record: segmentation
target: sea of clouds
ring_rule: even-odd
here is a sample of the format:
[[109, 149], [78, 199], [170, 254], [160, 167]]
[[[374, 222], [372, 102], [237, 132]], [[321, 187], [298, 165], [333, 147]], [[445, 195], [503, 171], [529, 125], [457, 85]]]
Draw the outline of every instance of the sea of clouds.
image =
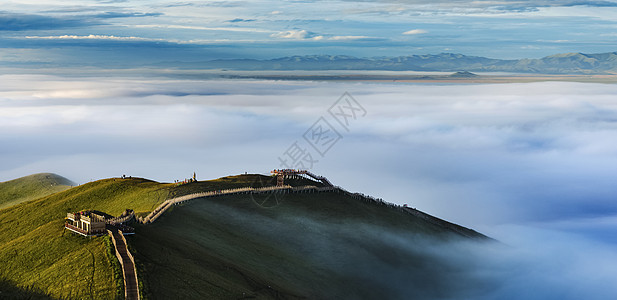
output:
[[[487, 272], [492, 278], [502, 278], [502, 288], [486, 297], [505, 299], [604, 299], [617, 297], [615, 260], [617, 219], [617, 85], [558, 82], [447, 85], [435, 84], [306, 82], [241, 80], [183, 80], [163, 77], [87, 78], [34, 75], [1, 75], [0, 84], [0, 182], [38, 172], [54, 172], [79, 183], [124, 174], [168, 182], [189, 177], [195, 170], [200, 180], [241, 173], [265, 173], [280, 167], [279, 158], [296, 141], [312, 152], [302, 135], [322, 116], [343, 136], [322, 156], [313, 152], [316, 162], [311, 171], [326, 176], [338, 185], [400, 204], [404, 203], [439, 217], [476, 229], [508, 245], [507, 250], [489, 252], [478, 267], [478, 272]], [[327, 111], [344, 92], [349, 92], [367, 113], [352, 119], [346, 131]]]

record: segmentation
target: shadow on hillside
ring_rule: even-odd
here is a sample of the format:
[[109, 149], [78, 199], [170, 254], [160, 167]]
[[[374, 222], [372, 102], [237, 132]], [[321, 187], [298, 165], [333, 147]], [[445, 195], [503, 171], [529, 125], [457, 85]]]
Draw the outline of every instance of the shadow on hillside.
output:
[[264, 207], [249, 195], [213, 197], [205, 201], [191, 201], [178, 207], [154, 224], [142, 227], [138, 234], [128, 239], [136, 251], [131, 251], [140, 263], [139, 268], [151, 299], [190, 298], [223, 298], [230, 299], [248, 297], [272, 299], [473, 299], [494, 288], [495, 282], [488, 276], [475, 272], [483, 246], [478, 238], [469, 239], [452, 229], [454, 224], [445, 226], [423, 215], [415, 214], [375, 202], [359, 200], [342, 194], [327, 192], [321, 193], [290, 194], [277, 205]]
[[55, 299], [36, 289], [32, 287], [27, 288], [23, 288], [17, 287], [9, 282], [0, 280], [0, 299]]

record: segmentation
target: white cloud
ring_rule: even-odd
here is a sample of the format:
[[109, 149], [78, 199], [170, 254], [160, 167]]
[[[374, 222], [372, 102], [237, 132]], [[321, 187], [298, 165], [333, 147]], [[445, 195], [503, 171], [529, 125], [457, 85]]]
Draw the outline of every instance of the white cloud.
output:
[[88, 35], [70, 35], [48, 36], [27, 36], [24, 38], [31, 39], [44, 39], [51, 40], [55, 39], [60, 40], [107, 40], [130, 41], [165, 41], [162, 39], [155, 39], [139, 37], [131, 36], [125, 36], [103, 35], [95, 35], [92, 34]]
[[304, 30], [289, 30], [271, 34], [271, 37], [286, 39], [291, 39], [302, 40], [307, 39], [318, 40], [322, 40], [323, 36]]
[[403, 35], [415, 35], [428, 33], [428, 31], [421, 29], [414, 29], [412, 30], [408, 30], [410, 31], [403, 32]]
[[523, 45], [525, 46], [520, 46], [521, 49], [540, 49], [542, 48], [534, 45]]
[[158, 28], [181, 29], [199, 30], [210, 31], [222, 31], [239, 32], [243, 32], [256, 33], [254, 32], [263, 33], [270, 33], [274, 31], [259, 28], [245, 27], [216, 27], [198, 26], [176, 25], [156, 25], [150, 24], [148, 25], [127, 25], [128, 27], [143, 28]]
[[[459, 297], [464, 298], [484, 300], [503, 299], [612, 299], [617, 297], [617, 289], [614, 285], [614, 279], [617, 274], [617, 258], [614, 245], [609, 245], [588, 239], [584, 236], [561, 231], [547, 230], [526, 226], [498, 226], [493, 232], [499, 232], [497, 238], [505, 244], [482, 245], [480, 246], [469, 243], [465, 245], [452, 245], [459, 252], [470, 254], [466, 259], [472, 265], [467, 265], [469, 273], [465, 278], [475, 278], [480, 277], [484, 287], [481, 292], [471, 297]], [[453, 250], [448, 256], [456, 260], [460, 259]], [[440, 253], [449, 252], [443, 249], [435, 249]]]
[[271, 33], [271, 37], [286, 39], [290, 39], [305, 40], [309, 39], [314, 40], [323, 40], [325, 39], [335, 41], [344, 41], [355, 40], [368, 39], [372, 37], [366, 36], [355, 35], [339, 36], [333, 36], [325, 37], [322, 35], [318, 35], [312, 32], [305, 30], [291, 30], [289, 31], [285, 31], [272, 34]]
[[371, 38], [368, 36], [334, 36], [327, 38], [330, 40], [351, 40], [366, 39]]
[[[254, 39], [195, 39], [185, 40], [173, 39], [151, 38], [147, 38], [131, 36], [98, 35], [71, 35], [49, 36], [25, 36], [26, 39], [51, 40], [97, 40], [120, 41], [131, 41], [154, 42], [164, 42], [182, 44], [207, 44], [222, 43], [243, 42], [248, 43], [258, 41]], [[236, 30], [216, 29], [212, 28], [211, 30], [236, 31], [245, 31], [244, 29], [240, 30]], [[199, 28], [191, 28], [195, 30]], [[258, 31], [250, 31], [253, 32], [260, 32]]]

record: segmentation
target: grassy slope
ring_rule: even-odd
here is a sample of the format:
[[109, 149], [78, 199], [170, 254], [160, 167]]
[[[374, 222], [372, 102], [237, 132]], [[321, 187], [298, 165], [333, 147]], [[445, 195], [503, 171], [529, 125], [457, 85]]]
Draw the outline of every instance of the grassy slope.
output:
[[142, 179], [108, 179], [82, 185], [62, 192], [0, 210], [0, 261], [2, 265], [0, 272], [0, 280], [22, 289], [37, 290], [54, 298], [113, 299], [116, 294], [116, 283], [113, 279], [113, 263], [105, 254], [107, 250], [103, 238], [84, 238], [64, 231], [63, 224], [67, 212], [85, 209], [94, 209], [114, 215], [118, 215], [127, 208], [132, 208], [136, 211], [149, 211], [167, 198], [169, 185], [162, 184]]
[[[464, 289], [466, 278], [456, 278], [454, 274], [461, 273], [465, 266], [447, 263], [445, 259], [427, 252], [431, 245], [440, 245], [456, 235], [449, 229], [432, 224], [395, 208], [375, 203], [367, 203], [334, 193], [292, 194], [279, 199], [280, 206], [264, 207], [257, 205], [261, 200], [247, 195], [200, 199], [175, 207], [155, 223], [139, 228], [139, 233], [128, 240], [136, 251], [136, 257], [147, 286], [146, 296], [151, 299], [167, 299], [171, 298], [204, 299], [210, 298], [227, 299], [247, 297], [292, 299], [303, 298], [335, 299], [346, 298], [409, 298], [411, 292], [414, 299], [447, 297], [454, 293], [460, 295]], [[479, 240], [485, 237], [476, 233]]]
[[4, 182], [0, 182], [0, 209], [4, 208], [27, 201], [35, 199], [68, 189], [75, 184], [69, 180], [56, 174], [46, 173], [40, 173]]

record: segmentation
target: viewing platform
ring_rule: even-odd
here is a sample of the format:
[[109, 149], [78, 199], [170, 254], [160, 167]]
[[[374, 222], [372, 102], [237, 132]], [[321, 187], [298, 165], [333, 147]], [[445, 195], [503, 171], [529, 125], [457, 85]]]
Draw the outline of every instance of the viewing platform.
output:
[[284, 186], [284, 179], [287, 178], [301, 177], [311, 179], [315, 181], [321, 182], [324, 186], [328, 187], [332, 187], [334, 186], [326, 177], [322, 176], [316, 175], [307, 170], [291, 169], [273, 169], [270, 173], [277, 177], [277, 186]]
[[84, 236], [98, 236], [107, 234], [105, 216], [97, 214], [91, 211], [85, 210], [87, 211], [83, 211], [72, 213], [68, 213], [66, 218], [65, 227], [71, 231]]
[[114, 218], [110, 216], [106, 218], [105, 214], [88, 210], [71, 213], [67, 213], [65, 220], [65, 228], [75, 233], [85, 236], [99, 236], [106, 235], [108, 229], [118, 229], [125, 235], [134, 234], [134, 228], [133, 228], [124, 224], [134, 219], [134, 214], [132, 210], [125, 211], [121, 216]]

